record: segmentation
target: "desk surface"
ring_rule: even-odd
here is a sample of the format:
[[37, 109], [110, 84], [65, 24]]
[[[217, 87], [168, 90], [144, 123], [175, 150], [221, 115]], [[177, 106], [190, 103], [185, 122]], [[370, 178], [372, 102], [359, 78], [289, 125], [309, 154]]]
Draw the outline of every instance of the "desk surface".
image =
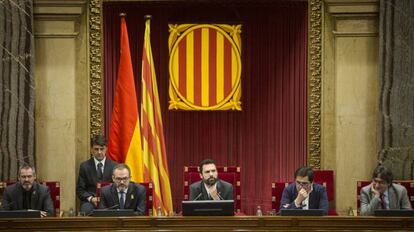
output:
[[45, 218], [31, 219], [0, 219], [0, 230], [15, 231], [28, 231], [32, 230], [41, 231], [98, 231], [106, 230], [115, 231], [119, 230], [128, 231], [138, 230], [151, 231], [163, 230], [164, 231], [234, 231], [238, 230], [251, 231], [346, 231], [353, 230], [376, 231], [381, 230], [394, 231], [414, 231], [414, 218], [368, 217], [284, 217], [276, 216], [272, 217], [268, 216], [260, 217], [247, 216], [223, 217], [178, 217], [110, 217], [106, 218], [88, 217]]

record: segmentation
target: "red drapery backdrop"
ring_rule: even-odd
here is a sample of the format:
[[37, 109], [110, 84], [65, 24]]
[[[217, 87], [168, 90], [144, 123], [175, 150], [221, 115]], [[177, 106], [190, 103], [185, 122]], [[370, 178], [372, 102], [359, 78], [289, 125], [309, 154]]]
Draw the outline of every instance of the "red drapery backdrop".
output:
[[[117, 75], [117, 66], [119, 58], [119, 30], [120, 20], [119, 13], [125, 12], [128, 27], [132, 59], [138, 94], [140, 91], [141, 61], [144, 32], [144, 15], [151, 14], [151, 40], [156, 71], [163, 119], [174, 207], [176, 211], [180, 211], [183, 194], [183, 166], [197, 165], [203, 158], [213, 158], [219, 166], [240, 165], [241, 171], [242, 210], [247, 214], [254, 214], [257, 205], [262, 205], [265, 211], [271, 211], [271, 182], [293, 180], [293, 173], [296, 168], [306, 164], [307, 142], [307, 1], [217, 1], [207, 2], [180, 1], [156, 2], [146, 1], [130, 3], [122, 2], [103, 2], [105, 121], [105, 130], [107, 135], [111, 116], [113, 97]], [[168, 23], [215, 23], [242, 24], [242, 112], [224, 111], [202, 112], [168, 111], [168, 61], [169, 57], [168, 44]]]

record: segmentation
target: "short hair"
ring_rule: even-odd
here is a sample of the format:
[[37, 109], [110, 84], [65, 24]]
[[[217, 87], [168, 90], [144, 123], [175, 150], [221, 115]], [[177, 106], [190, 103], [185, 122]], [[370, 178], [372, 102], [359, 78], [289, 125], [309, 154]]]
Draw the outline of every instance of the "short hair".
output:
[[295, 177], [302, 176], [307, 176], [309, 181], [312, 182], [313, 182], [313, 171], [310, 167], [304, 166], [301, 167], [295, 171], [294, 176], [295, 180], [297, 178]]
[[91, 139], [91, 147], [95, 145], [103, 146], [107, 146], [107, 140], [105, 136], [101, 135], [94, 135]]
[[214, 164], [215, 166], [215, 164], [214, 160], [210, 159], [205, 159], [202, 161], [201, 162], [199, 166], [199, 170], [201, 174], [203, 171], [203, 169], [202, 171], [204, 165], [210, 164]]
[[379, 178], [380, 178], [385, 181], [389, 184], [391, 184], [393, 181], [393, 176], [392, 171], [388, 168], [384, 166], [380, 165], [374, 169], [372, 176], [372, 179]]
[[120, 170], [127, 169], [129, 173], [129, 176], [131, 176], [131, 171], [128, 165], [123, 163], [118, 163], [120, 164], [116, 164], [113, 169], [112, 171], [112, 175], [114, 175], [115, 170], [118, 170], [116, 169]]
[[22, 168], [23, 169], [32, 169], [34, 175], [36, 175], [35, 167], [32, 165], [26, 163], [22, 164], [19, 168], [18, 172], [18, 176], [20, 176]]

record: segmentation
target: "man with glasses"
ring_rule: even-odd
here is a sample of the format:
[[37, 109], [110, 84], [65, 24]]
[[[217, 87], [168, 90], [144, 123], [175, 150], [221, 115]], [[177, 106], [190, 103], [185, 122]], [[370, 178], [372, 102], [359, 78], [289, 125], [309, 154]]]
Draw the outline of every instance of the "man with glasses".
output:
[[295, 182], [287, 186], [283, 191], [281, 200], [280, 209], [323, 209], [326, 216], [328, 212], [329, 206], [326, 189], [321, 185], [313, 183], [313, 170], [308, 167], [301, 167], [295, 171], [294, 178], [295, 176]]
[[114, 167], [112, 176], [113, 184], [103, 187], [101, 193], [100, 204], [100, 208], [105, 209], [111, 208], [122, 209], [133, 209], [136, 215], [144, 215], [146, 211], [146, 189], [141, 185], [134, 183], [130, 181], [130, 168], [125, 164], [118, 164]]
[[412, 209], [407, 193], [407, 191], [404, 186], [394, 183], [393, 183], [393, 175], [390, 169], [380, 165], [381, 166], [377, 166], [373, 172], [372, 179], [372, 183], [362, 188], [360, 193], [361, 199], [361, 209], [360, 211], [363, 216], [373, 215], [376, 209]]
[[113, 168], [117, 163], [106, 157], [107, 145], [107, 140], [104, 136], [100, 135], [94, 135], [91, 139], [91, 153], [92, 157], [88, 160], [80, 164], [79, 173], [76, 190], [77, 195], [80, 200], [80, 211], [87, 215], [90, 215], [93, 209], [97, 207], [98, 199], [95, 195], [96, 191], [96, 186], [98, 182], [111, 182], [111, 177]]
[[48, 187], [40, 184], [36, 182], [36, 176], [35, 167], [25, 164], [19, 168], [18, 178], [18, 182], [14, 184], [7, 187], [4, 192], [1, 207], [2, 210], [40, 210], [41, 217], [54, 216], [54, 208], [53, 204]]

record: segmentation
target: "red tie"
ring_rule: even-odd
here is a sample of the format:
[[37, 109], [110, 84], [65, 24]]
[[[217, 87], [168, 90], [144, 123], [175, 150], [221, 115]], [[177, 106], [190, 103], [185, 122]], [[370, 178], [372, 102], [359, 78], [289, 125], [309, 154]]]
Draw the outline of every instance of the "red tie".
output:
[[380, 195], [381, 203], [381, 207], [382, 209], [386, 209], [385, 195], [383, 194]]

